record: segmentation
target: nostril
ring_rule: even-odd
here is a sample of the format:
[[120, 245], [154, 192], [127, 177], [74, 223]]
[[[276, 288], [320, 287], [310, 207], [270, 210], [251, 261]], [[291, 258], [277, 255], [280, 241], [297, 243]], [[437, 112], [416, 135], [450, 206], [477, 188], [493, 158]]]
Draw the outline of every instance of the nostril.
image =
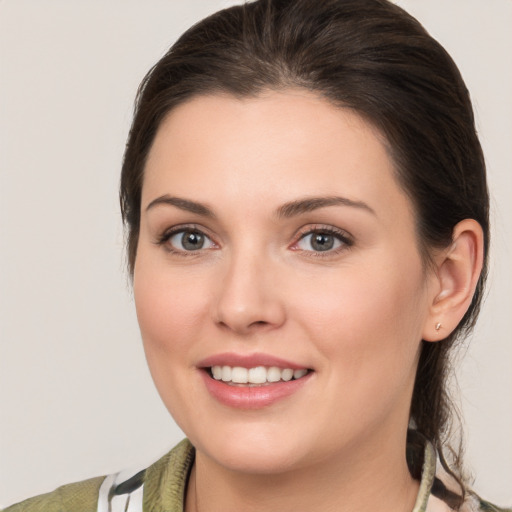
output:
[[271, 324], [270, 323], [266, 321], [261, 320], [259, 321], [255, 321], [249, 324], [248, 326], [248, 330], [255, 329], [257, 330], [262, 328], [267, 327]]
[[241, 295], [241, 292], [237, 294], [225, 292], [214, 304], [214, 310], [212, 314], [216, 324], [221, 328], [245, 334], [255, 331], [261, 331], [273, 327], [277, 327], [283, 324], [285, 317], [284, 309], [282, 303], [274, 296], [269, 296], [257, 293]]

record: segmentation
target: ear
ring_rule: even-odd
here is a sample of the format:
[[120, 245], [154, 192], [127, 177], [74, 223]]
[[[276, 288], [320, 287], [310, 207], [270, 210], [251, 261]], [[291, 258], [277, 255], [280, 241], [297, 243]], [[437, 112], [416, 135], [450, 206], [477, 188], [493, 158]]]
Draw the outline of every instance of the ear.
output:
[[483, 265], [484, 238], [482, 229], [479, 223], [472, 219], [465, 219], [454, 227], [451, 246], [438, 254], [435, 259], [436, 269], [433, 277], [434, 283], [429, 312], [423, 330], [423, 340], [435, 342], [446, 338], [457, 326], [470, 306]]

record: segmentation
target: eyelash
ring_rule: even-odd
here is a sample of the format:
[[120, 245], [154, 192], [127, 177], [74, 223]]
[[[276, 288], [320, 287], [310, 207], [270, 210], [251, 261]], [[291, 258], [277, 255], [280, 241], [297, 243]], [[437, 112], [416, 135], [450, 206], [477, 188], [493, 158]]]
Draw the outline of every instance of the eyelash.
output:
[[174, 248], [168, 241], [174, 236], [181, 233], [197, 233], [202, 235], [216, 245], [210, 236], [206, 234], [204, 229], [196, 225], [182, 225], [180, 226], [176, 226], [163, 232], [157, 239], [155, 243], [160, 246], [164, 246], [166, 251], [175, 255], [184, 257], [197, 256], [202, 249], [187, 251]]
[[[331, 257], [349, 249], [354, 243], [353, 238], [345, 231], [329, 226], [320, 225], [312, 227], [309, 226], [298, 234], [290, 249], [295, 251], [304, 253], [311, 257], [320, 258]], [[189, 232], [199, 234], [210, 240], [212, 244], [217, 245], [210, 236], [206, 234], [204, 229], [196, 225], [182, 225], [171, 228], [162, 233], [157, 239], [155, 243], [160, 246], [164, 246], [167, 251], [173, 254], [184, 257], [197, 256], [202, 249], [188, 251], [177, 249], [168, 243], [171, 238], [177, 234]], [[341, 245], [337, 248], [324, 251], [305, 250], [297, 247], [298, 244], [308, 236], [315, 235], [325, 235], [334, 237]]]
[[[354, 244], [353, 238], [345, 231], [329, 226], [319, 225], [314, 227], [309, 226], [301, 232], [299, 234], [297, 239], [290, 248], [293, 250], [300, 251], [306, 254], [310, 257], [319, 258], [326, 258], [334, 256], [351, 248]], [[309, 235], [325, 235], [334, 237], [341, 245], [337, 248], [324, 251], [304, 250], [297, 247], [297, 245]]]

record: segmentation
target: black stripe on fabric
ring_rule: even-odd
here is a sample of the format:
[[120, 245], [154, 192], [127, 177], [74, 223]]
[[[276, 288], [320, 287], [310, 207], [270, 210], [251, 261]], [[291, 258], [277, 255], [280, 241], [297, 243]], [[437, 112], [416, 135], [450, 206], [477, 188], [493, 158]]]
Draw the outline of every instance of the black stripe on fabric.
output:
[[145, 471], [147, 470], [143, 470], [138, 473], [127, 480], [117, 485], [113, 492], [113, 495], [120, 495], [127, 494], [134, 491], [142, 486], [144, 481]]
[[431, 491], [432, 495], [433, 495], [444, 501], [450, 508], [455, 509], [460, 505], [461, 500], [461, 496], [448, 489], [445, 485], [439, 478], [435, 477], [435, 479]]
[[416, 480], [421, 481], [425, 452], [425, 444], [428, 442], [424, 436], [415, 430], [409, 429], [407, 433], [406, 459], [411, 476]]

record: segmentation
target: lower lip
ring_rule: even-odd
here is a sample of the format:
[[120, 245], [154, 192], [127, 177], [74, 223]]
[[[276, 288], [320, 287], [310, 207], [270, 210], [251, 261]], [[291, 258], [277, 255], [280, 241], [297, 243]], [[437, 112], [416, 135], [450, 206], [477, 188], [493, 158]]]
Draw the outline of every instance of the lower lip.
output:
[[266, 407], [295, 393], [301, 389], [307, 382], [313, 373], [311, 372], [297, 380], [283, 381], [257, 386], [230, 385], [224, 382], [213, 379], [206, 370], [201, 370], [202, 377], [209, 392], [213, 397], [221, 403], [230, 407], [242, 409], [258, 409]]

